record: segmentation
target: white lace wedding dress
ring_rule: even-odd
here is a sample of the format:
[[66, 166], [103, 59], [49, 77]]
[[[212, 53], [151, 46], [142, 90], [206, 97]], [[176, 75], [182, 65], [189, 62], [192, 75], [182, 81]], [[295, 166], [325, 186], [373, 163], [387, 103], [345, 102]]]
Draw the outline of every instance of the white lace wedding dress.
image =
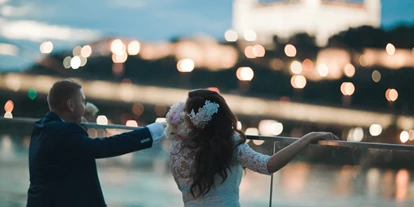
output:
[[[239, 207], [239, 187], [243, 173], [243, 167], [245, 167], [256, 172], [263, 174], [269, 174], [267, 168], [267, 163], [270, 157], [268, 155], [264, 155], [253, 150], [248, 144], [244, 143], [237, 147], [234, 152], [234, 159], [232, 164], [230, 170], [227, 170], [228, 176], [224, 183], [222, 183], [221, 177], [217, 175], [215, 180], [215, 184], [211, 189], [204, 197], [194, 198], [190, 192], [190, 188], [192, 179], [191, 175], [194, 171], [193, 165], [193, 161], [196, 153], [195, 149], [190, 149], [186, 147], [182, 149], [181, 148], [182, 141], [174, 139], [172, 141], [170, 156], [170, 160], [172, 173], [180, 191], [182, 192], [183, 200], [185, 207], [196, 207], [200, 206], [207, 207]], [[235, 142], [239, 139], [238, 135], [235, 135]]]

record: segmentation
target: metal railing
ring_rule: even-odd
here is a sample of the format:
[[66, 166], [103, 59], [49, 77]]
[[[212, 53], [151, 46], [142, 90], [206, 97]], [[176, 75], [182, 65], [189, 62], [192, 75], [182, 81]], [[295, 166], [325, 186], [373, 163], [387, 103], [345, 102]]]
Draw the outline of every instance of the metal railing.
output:
[[[414, 145], [392, 144], [385, 143], [367, 142], [353, 142], [338, 140], [321, 140], [312, 144], [323, 146], [343, 147], [356, 148], [369, 148], [380, 149], [399, 150], [403, 150], [414, 151]], [[253, 140], [276, 141], [281, 143], [285, 143], [289, 144], [299, 139], [294, 137], [278, 136], [265, 136], [247, 135], [247, 139]], [[122, 125], [108, 124], [110, 125], [101, 125], [94, 123], [83, 122], [82, 125], [88, 128], [103, 129], [112, 129], [133, 130], [141, 127], [133, 127]], [[41, 119], [39, 118], [0, 118], [0, 122], [13, 122], [31, 124]]]
[[[376, 149], [397, 150], [414, 151], [414, 146], [410, 145], [392, 144], [368, 142], [352, 142], [337, 140], [321, 140], [310, 144], [313, 145], [325, 146], [334, 147], [342, 147], [356, 149], [363, 149], [372, 148]], [[300, 138], [280, 136], [261, 136], [247, 135], [247, 139], [252, 140], [258, 140], [269, 141], [273, 142], [272, 154], [276, 153], [276, 148], [277, 143], [289, 144], [295, 141]], [[122, 125], [113, 125], [115, 124], [103, 125], [92, 123], [83, 122], [80, 124], [88, 128], [103, 129], [112, 129], [129, 130], [133, 130], [142, 127], [133, 127]], [[6, 122], [9, 123], [13, 123], [32, 124], [41, 119], [31, 118], [0, 118], [0, 123]], [[273, 182], [274, 178], [272, 173], [270, 183], [270, 191], [269, 206], [273, 206], [272, 205]]]

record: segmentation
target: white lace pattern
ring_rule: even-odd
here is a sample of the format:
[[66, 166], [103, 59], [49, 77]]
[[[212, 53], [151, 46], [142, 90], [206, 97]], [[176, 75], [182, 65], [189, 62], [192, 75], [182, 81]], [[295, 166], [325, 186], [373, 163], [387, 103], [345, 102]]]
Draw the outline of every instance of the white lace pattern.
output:
[[[183, 199], [186, 206], [239, 206], [238, 202], [239, 196], [239, 187], [243, 172], [242, 167], [245, 167], [253, 171], [263, 174], [269, 174], [267, 167], [267, 163], [270, 158], [270, 156], [259, 153], [253, 150], [248, 144], [244, 143], [238, 146], [235, 150], [234, 163], [228, 171], [228, 177], [225, 182], [221, 184], [220, 177], [216, 177], [216, 184], [204, 198], [195, 198], [191, 195], [190, 190], [191, 180], [194, 169], [193, 162], [195, 158], [196, 149], [182, 148], [182, 141], [174, 138], [171, 147], [170, 156], [171, 170], [178, 187], [183, 194]], [[238, 141], [238, 136], [234, 139]]]

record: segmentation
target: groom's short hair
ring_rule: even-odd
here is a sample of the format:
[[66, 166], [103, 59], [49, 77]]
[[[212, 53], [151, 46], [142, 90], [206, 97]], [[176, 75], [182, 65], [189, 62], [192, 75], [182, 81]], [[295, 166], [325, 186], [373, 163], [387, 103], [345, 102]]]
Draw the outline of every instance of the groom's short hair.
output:
[[78, 93], [82, 86], [78, 83], [73, 80], [67, 79], [63, 79], [65, 80], [60, 80], [54, 83], [50, 90], [47, 99], [50, 111], [60, 111], [65, 110], [66, 106], [66, 102]]

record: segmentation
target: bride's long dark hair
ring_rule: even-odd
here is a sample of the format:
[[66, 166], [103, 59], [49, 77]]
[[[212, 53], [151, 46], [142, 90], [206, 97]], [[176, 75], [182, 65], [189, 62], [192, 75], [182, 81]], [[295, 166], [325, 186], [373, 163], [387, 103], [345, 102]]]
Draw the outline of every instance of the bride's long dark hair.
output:
[[[237, 128], [237, 119], [230, 109], [225, 100], [221, 95], [213, 91], [201, 89], [197, 89], [189, 92], [185, 107], [185, 111], [188, 113], [193, 110], [197, 113], [199, 108], [202, 108], [207, 100], [219, 104], [218, 112], [213, 115], [212, 118], [205, 127], [201, 129], [193, 126], [187, 140], [188, 144], [187, 147], [195, 148], [196, 152], [192, 177], [192, 183], [190, 189], [191, 194], [196, 197], [203, 196], [208, 193], [214, 184], [216, 175], [220, 175], [222, 184], [227, 178], [227, 169], [229, 169], [232, 162], [234, 149], [239, 145], [246, 141], [245, 133]], [[240, 138], [236, 143], [233, 137], [235, 133], [239, 134]]]

